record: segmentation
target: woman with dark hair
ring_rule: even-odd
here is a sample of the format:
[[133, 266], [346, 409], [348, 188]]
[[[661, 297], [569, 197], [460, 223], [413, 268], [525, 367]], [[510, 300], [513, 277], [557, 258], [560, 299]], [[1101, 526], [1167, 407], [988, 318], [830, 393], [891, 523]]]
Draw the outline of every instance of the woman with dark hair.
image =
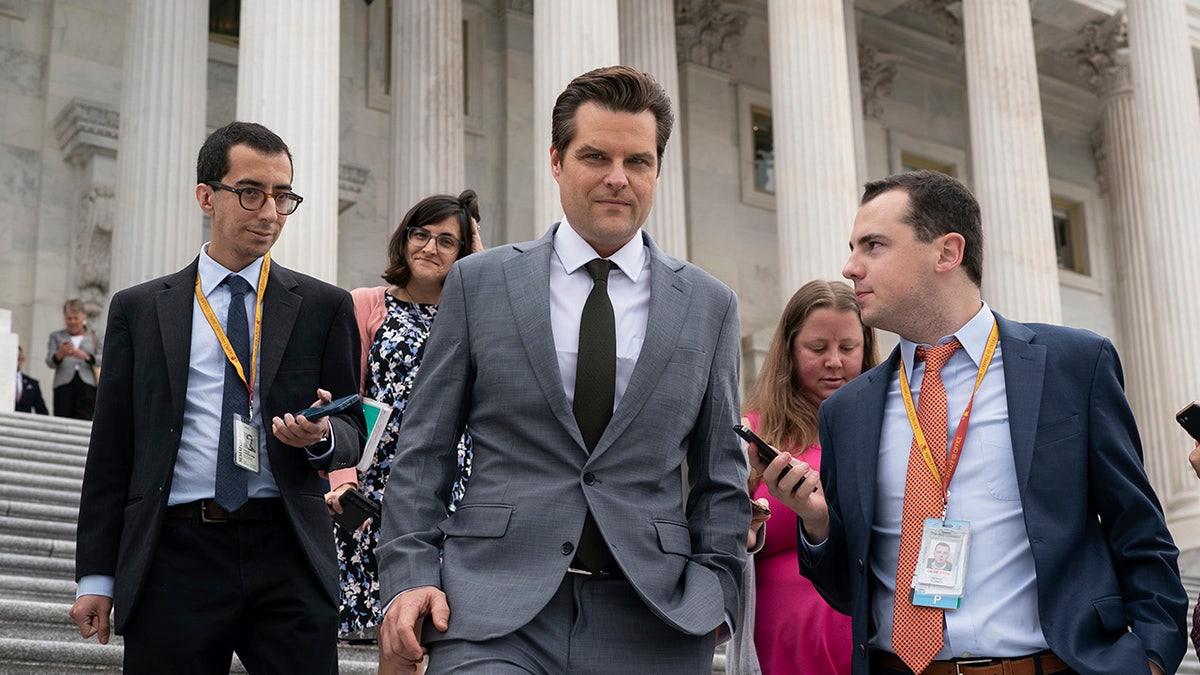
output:
[[[454, 261], [482, 249], [478, 231], [479, 212], [476, 192], [467, 189], [458, 196], [436, 195], [423, 199], [409, 210], [391, 237], [388, 248], [389, 264], [382, 277], [389, 285], [352, 290], [362, 346], [360, 394], [394, 407], [369, 468], [360, 473], [356, 467], [330, 473], [331, 491], [325, 496], [332, 512], [342, 512], [340, 498], [349, 487], [360, 487], [364, 495], [380, 503], [397, 443], [397, 436], [430, 329], [438, 309], [443, 283]], [[382, 618], [375, 551], [379, 536], [379, 523], [373, 517], [355, 532], [334, 526], [341, 577], [340, 624], [339, 637], [345, 641], [368, 643], [376, 641], [376, 629]], [[455, 483], [449, 509], [453, 510], [461, 497], [470, 473], [471, 450], [469, 437], [465, 433], [459, 444], [459, 478]]]
[[[744, 423], [775, 448], [787, 451], [819, 471], [822, 448], [818, 445], [817, 412], [820, 404], [842, 385], [878, 363], [874, 330], [862, 324], [854, 293], [846, 283], [815, 280], [804, 285], [790, 299], [781, 318], [753, 392], [745, 408]], [[745, 612], [734, 640], [729, 673], [739, 675], [756, 672], [771, 675], [798, 673], [829, 675], [851, 673], [852, 645], [850, 618], [835, 611], [822, 599], [810, 581], [800, 575], [797, 557], [797, 521], [795, 513], [769, 495], [760, 475], [752, 470], [748, 488], [753, 500], [766, 501], [772, 515], [766, 522], [766, 541], [749, 562], [743, 590]]]

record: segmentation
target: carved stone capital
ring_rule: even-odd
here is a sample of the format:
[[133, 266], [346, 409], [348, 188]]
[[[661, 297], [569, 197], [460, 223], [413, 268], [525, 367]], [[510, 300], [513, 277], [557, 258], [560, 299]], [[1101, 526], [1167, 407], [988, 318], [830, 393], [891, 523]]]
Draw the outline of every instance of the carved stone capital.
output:
[[78, 165], [84, 164], [96, 154], [104, 154], [115, 158], [118, 142], [119, 114], [117, 110], [100, 103], [74, 98], [66, 104], [55, 119], [54, 127], [59, 146], [66, 161]]
[[893, 82], [898, 72], [899, 63], [903, 60], [901, 56], [880, 51], [872, 45], [858, 44], [858, 60], [863, 111], [864, 115], [872, 119], [880, 119], [883, 114], [882, 99], [890, 96]]
[[496, 5], [496, 12], [501, 13], [508, 11], [514, 11], [532, 15], [534, 11], [534, 0], [497, 0]]
[[677, 51], [680, 66], [689, 62], [726, 72], [731, 69], [734, 57], [738, 50], [749, 14], [739, 11], [723, 11], [720, 0], [675, 0], [675, 11]]
[[957, 47], [963, 44], [963, 32], [961, 18], [961, 0], [910, 0], [903, 6], [912, 11], [930, 18], [943, 30], [946, 39], [950, 45]]
[[1082, 48], [1064, 51], [1063, 55], [1073, 60], [1078, 74], [1098, 96], [1104, 97], [1131, 88], [1128, 54], [1127, 18], [1124, 11], [1119, 11], [1107, 19], [1086, 24], [1079, 31], [1085, 42]]

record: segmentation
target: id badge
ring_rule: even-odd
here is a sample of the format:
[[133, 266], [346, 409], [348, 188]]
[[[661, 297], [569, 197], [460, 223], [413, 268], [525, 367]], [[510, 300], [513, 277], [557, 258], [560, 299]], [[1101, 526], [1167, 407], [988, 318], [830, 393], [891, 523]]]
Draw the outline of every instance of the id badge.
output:
[[245, 418], [239, 414], [235, 414], [233, 419], [234, 455], [235, 464], [244, 469], [259, 474], [260, 467], [258, 430]]
[[917, 606], [937, 607], [943, 609], [959, 609], [963, 597], [969, 546], [970, 526], [969, 521], [928, 518], [924, 522], [919, 555], [912, 582], [912, 603]]

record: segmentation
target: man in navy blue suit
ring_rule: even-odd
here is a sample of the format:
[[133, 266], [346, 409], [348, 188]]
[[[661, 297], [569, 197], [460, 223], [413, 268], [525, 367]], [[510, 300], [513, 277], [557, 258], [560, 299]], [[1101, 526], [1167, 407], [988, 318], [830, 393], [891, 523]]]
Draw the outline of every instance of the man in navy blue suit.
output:
[[[1010, 321], [991, 311], [980, 297], [983, 253], [979, 206], [961, 182], [923, 170], [868, 183], [854, 223], [844, 275], [853, 281], [865, 324], [900, 334], [900, 344], [884, 363], [841, 388], [820, 407], [819, 428], [824, 452], [820, 475], [786, 453], [766, 467], [750, 453], [773, 493], [800, 515], [800, 567], [833, 606], [853, 617], [854, 673], [1159, 673], [1176, 671], [1185, 650], [1187, 599], [1179, 577], [1176, 549], [1142, 465], [1141, 443], [1126, 398], [1117, 354], [1109, 340], [1083, 330]], [[970, 531], [960, 555], [963, 592], [946, 597], [922, 591], [920, 574], [901, 564], [916, 538], [929, 546]], [[917, 355], [929, 350], [930, 391], [935, 393], [940, 368], [946, 429], [919, 412], [926, 365]], [[915, 505], [932, 491], [938, 508], [932, 513]], [[929, 441], [938, 433], [946, 446]]]
[[33, 412], [43, 415], [48, 415], [48, 411], [41, 392], [38, 380], [30, 377], [21, 371], [25, 359], [23, 349], [18, 345], [18, 360], [16, 376], [17, 385], [15, 407], [16, 412]]

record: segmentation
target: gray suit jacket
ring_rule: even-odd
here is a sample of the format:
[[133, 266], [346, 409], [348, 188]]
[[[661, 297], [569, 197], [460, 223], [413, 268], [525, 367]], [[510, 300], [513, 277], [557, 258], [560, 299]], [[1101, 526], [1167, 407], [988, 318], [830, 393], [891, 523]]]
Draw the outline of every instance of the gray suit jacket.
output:
[[[67, 356], [60, 362], [54, 361], [54, 356], [61, 344], [72, 340], [69, 333], [65, 328], [51, 332], [48, 340], [47, 365], [55, 371], [51, 389], [56, 388], [70, 382], [77, 371], [83, 382], [93, 387], [97, 385], [92, 363], [72, 356]], [[92, 355], [96, 366], [102, 363], [102, 347], [103, 341], [95, 331], [89, 329], [83, 334], [80, 346], [81, 350]]]
[[[378, 549], [383, 603], [403, 590], [431, 584], [445, 591], [452, 614], [447, 634], [426, 628], [424, 638], [490, 639], [522, 627], [545, 606], [567, 573], [589, 506], [622, 570], [653, 613], [685, 634], [707, 634], [736, 612], [750, 511], [745, 492], [748, 464], [730, 427], [737, 419], [739, 326], [734, 292], [698, 268], [665, 255], [643, 234], [651, 256], [651, 297], [646, 337], [630, 383], [596, 449], [589, 457], [562, 386], [551, 327], [549, 273], [556, 227], [538, 241], [494, 249], [458, 261], [449, 273], [413, 395], [409, 402], [385, 496], [382, 534]], [[445, 511], [456, 472], [456, 445], [464, 426], [469, 424], [474, 444], [473, 475], [462, 504], [451, 517]], [[687, 460], [690, 489], [685, 509], [681, 499], [680, 467]]]

